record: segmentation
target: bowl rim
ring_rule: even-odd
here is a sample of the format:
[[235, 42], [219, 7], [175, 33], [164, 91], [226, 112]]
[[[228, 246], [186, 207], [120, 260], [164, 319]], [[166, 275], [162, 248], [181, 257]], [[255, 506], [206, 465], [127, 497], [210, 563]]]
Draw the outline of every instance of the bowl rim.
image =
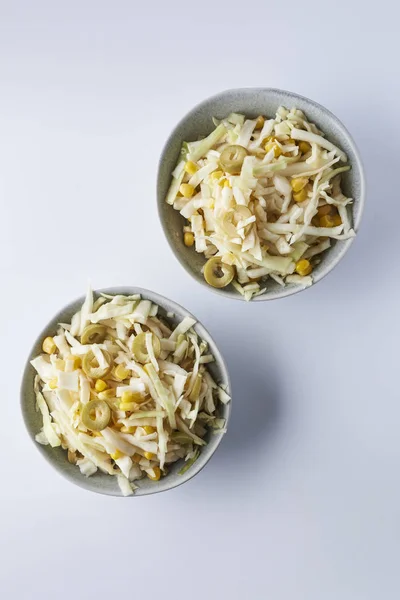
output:
[[[148, 488], [142, 488], [138, 487], [134, 494], [126, 498], [146, 496], [174, 489], [182, 485], [197, 475], [207, 465], [226, 436], [227, 431], [232, 411], [232, 387], [228, 369], [224, 358], [216, 342], [204, 325], [188, 310], [176, 302], [158, 293], [144, 288], [133, 286], [114, 286], [93, 290], [94, 294], [106, 293], [111, 294], [140, 294], [144, 299], [148, 299], [161, 306], [165, 306], [181, 318], [188, 317], [195, 319], [194, 329], [201, 328], [213, 345], [213, 356], [224, 381], [227, 385], [231, 399], [225, 406], [225, 429], [224, 433], [212, 437], [213, 442], [211, 454], [205, 456], [200, 453], [199, 457], [188, 471], [173, 480], [173, 484], [168, 483], [168, 475], [157, 482]], [[90, 478], [79, 477], [80, 471], [70, 473], [59, 467], [51, 452], [46, 452], [45, 447], [36, 442], [35, 435], [39, 432], [34, 432], [30, 424], [25, 408], [25, 393], [28, 379], [32, 368], [30, 361], [38, 354], [34, 351], [38, 344], [49, 332], [50, 324], [59, 322], [63, 314], [70, 309], [73, 305], [84, 301], [84, 295], [68, 303], [54, 315], [38, 335], [31, 347], [23, 370], [20, 388], [20, 408], [27, 433], [37, 450], [58, 474], [79, 487], [87, 491], [104, 495], [124, 498], [119, 489], [117, 482], [115, 491], [111, 489], [97, 489], [89, 484]], [[100, 475], [106, 478], [105, 472]], [[65, 461], [68, 457], [65, 451]]]
[[326, 114], [328, 118], [332, 120], [347, 140], [354, 154], [359, 174], [360, 186], [360, 193], [357, 199], [358, 212], [357, 217], [354, 221], [354, 229], [358, 232], [356, 236], [347, 240], [341, 240], [341, 248], [330, 264], [314, 277], [312, 286], [306, 287], [298, 286], [281, 288], [271, 296], [267, 293], [252, 298], [251, 302], [262, 302], [280, 299], [297, 294], [313, 287], [335, 269], [357, 237], [365, 206], [366, 188], [366, 181], [363, 163], [357, 146], [352, 136], [340, 119], [323, 105], [303, 95], [279, 88], [259, 87], [250, 87], [229, 88], [206, 98], [195, 105], [183, 116], [173, 128], [164, 144], [158, 161], [156, 186], [157, 208], [159, 220], [170, 250], [183, 268], [199, 285], [218, 295], [235, 300], [245, 301], [244, 297], [235, 290], [225, 288], [221, 289], [215, 288], [209, 285], [203, 280], [197, 278], [194, 273], [175, 248], [168, 230], [163, 219], [162, 208], [164, 208], [165, 198], [160, 198], [158, 191], [160, 172], [164, 156], [175, 137], [178, 129], [195, 115], [199, 109], [206, 107], [209, 103], [232, 94], [241, 93], [251, 94], [264, 93], [285, 95], [295, 99], [299, 99]]

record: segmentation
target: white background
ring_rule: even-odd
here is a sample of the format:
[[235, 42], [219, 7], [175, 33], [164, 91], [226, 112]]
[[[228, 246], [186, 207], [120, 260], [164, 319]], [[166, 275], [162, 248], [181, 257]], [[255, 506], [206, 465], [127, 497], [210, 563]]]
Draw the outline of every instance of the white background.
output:
[[[400, 595], [399, 291], [400, 260], [398, 228], [399, 184], [399, 33], [395, 2], [232, 2], [34, 1], [0, 1], [0, 276], [1, 395], [0, 442], [1, 469], [0, 596], [9, 599], [107, 599], [119, 596], [155, 599], [392, 600]], [[316, 287], [288, 299], [248, 305], [218, 297], [192, 281], [175, 260], [161, 232], [156, 212], [155, 185], [157, 162], [164, 141], [176, 122], [197, 102], [223, 89], [244, 86], [282, 87], [310, 97], [332, 110], [352, 132], [365, 163], [368, 186], [367, 205], [359, 236], [340, 266]], [[208, 467], [192, 481], [173, 491], [152, 497], [124, 499], [96, 496], [71, 485], [50, 468], [33, 446], [24, 429], [19, 408], [19, 384], [24, 363], [34, 338], [56, 310], [84, 292], [89, 276], [94, 286], [139, 285], [159, 292], [191, 309], [213, 334], [227, 360], [233, 382], [233, 415], [228, 435]]]

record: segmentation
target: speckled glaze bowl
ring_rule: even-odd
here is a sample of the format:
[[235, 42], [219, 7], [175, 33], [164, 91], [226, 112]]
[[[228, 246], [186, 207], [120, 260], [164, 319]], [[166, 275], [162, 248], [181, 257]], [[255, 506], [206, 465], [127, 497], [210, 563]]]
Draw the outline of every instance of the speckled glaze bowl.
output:
[[[363, 210], [365, 195], [365, 180], [361, 160], [355, 144], [349, 133], [339, 119], [324, 107], [309, 99], [291, 92], [268, 88], [245, 88], [225, 91], [204, 101], [191, 110], [176, 126], [164, 146], [159, 163], [157, 182], [157, 196], [159, 216], [165, 235], [174, 254], [186, 271], [197, 281], [209, 289], [228, 298], [244, 299], [231, 285], [222, 289], [215, 289], [206, 283], [201, 272], [206, 258], [183, 244], [182, 226], [187, 222], [175, 209], [164, 201], [171, 181], [171, 174], [176, 165], [181, 147], [183, 141], [194, 141], [209, 134], [214, 129], [212, 117], [222, 118], [233, 112], [244, 113], [247, 117], [254, 118], [260, 115], [273, 116], [280, 105], [290, 108], [295, 107], [302, 110], [310, 121], [314, 122], [325, 133], [327, 138], [339, 147], [347, 154], [351, 170], [342, 176], [342, 187], [345, 194], [354, 199], [353, 210], [353, 226], [357, 233]], [[327, 251], [323, 255], [321, 262], [313, 271], [313, 279], [315, 284], [328, 274], [341, 261], [354, 239], [338, 241]], [[269, 279], [266, 292], [252, 300], [258, 302], [285, 297], [303, 290], [299, 285], [289, 284], [284, 288]]]
[[[55, 315], [39, 335], [29, 355], [24, 372], [21, 388], [21, 408], [26, 427], [33, 442], [42, 455], [57, 471], [71, 482], [90, 491], [113, 496], [122, 496], [116, 478], [112, 476], [98, 472], [88, 478], [82, 475], [78, 467], [69, 463], [67, 459], [67, 452], [60, 447], [54, 448], [38, 444], [35, 440], [35, 436], [40, 430], [42, 426], [42, 420], [41, 413], [36, 411], [36, 401], [34, 391], [34, 379], [36, 372], [30, 364], [30, 360], [41, 353], [42, 342], [45, 337], [55, 335], [56, 329], [59, 322], [70, 322], [71, 317], [81, 306], [84, 301], [83, 297], [72, 302]], [[223, 439], [224, 434], [216, 435], [210, 432], [207, 438], [207, 445], [202, 448], [199, 458], [182, 476], [177, 473], [184, 463], [180, 461], [170, 466], [168, 475], [157, 482], [145, 478], [134, 483], [139, 486], [133, 497], [141, 496], [165, 491], [176, 487], [186, 482], [200, 472], [210, 459]], [[144, 298], [156, 303], [160, 308], [159, 315], [166, 318], [169, 323], [175, 325], [187, 316], [195, 318], [191, 313], [176, 303], [152, 291], [134, 287], [120, 287], [100, 290], [109, 294], [139, 294]], [[206, 329], [197, 321], [194, 328], [199, 337], [208, 343], [210, 350], [216, 361], [207, 365], [214, 379], [220, 384], [229, 386], [227, 391], [231, 392], [230, 381], [226, 365], [214, 341]], [[231, 410], [231, 401], [226, 405], [221, 405], [220, 415], [225, 419], [227, 428]], [[167, 312], [172, 312], [176, 316], [167, 319]]]

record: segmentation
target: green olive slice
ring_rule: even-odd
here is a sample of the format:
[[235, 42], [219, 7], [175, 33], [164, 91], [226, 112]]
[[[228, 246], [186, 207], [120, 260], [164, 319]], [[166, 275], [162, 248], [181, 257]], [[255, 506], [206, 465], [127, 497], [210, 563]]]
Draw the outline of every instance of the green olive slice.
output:
[[[135, 337], [132, 346], [132, 351], [137, 361], [143, 363], [143, 364], [149, 362], [149, 358], [147, 350], [146, 339], [146, 333], [142, 332]], [[161, 347], [159, 338], [155, 334], [151, 333], [152, 339], [153, 351], [156, 358], [160, 355]]]
[[204, 267], [204, 277], [207, 283], [212, 286], [218, 288], [222, 288], [227, 286], [232, 280], [234, 276], [234, 267], [230, 265], [223, 263], [220, 257], [211, 257], [206, 263]]
[[104, 341], [106, 334], [106, 326], [96, 324], [92, 324], [85, 327], [82, 333], [81, 338], [81, 343], [85, 345], [86, 344], [102, 343]]
[[109, 405], [103, 400], [92, 400], [83, 406], [81, 417], [82, 423], [89, 429], [93, 431], [100, 431], [107, 427], [111, 418], [111, 411]]
[[92, 350], [89, 350], [84, 356], [82, 360], [82, 368], [84, 372], [88, 377], [97, 379], [105, 377], [110, 371], [112, 366], [111, 363], [111, 358], [108, 352], [104, 350], [102, 350], [104, 357], [108, 364], [107, 368], [101, 368]]
[[239, 145], [228, 145], [222, 152], [220, 156], [220, 162], [221, 166], [224, 170], [230, 174], [239, 174], [245, 157], [247, 156], [247, 150], [243, 147]]

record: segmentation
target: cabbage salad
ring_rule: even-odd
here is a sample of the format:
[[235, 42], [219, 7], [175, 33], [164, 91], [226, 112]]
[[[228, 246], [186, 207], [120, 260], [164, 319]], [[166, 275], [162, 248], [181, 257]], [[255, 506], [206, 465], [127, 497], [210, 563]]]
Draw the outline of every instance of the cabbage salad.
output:
[[[37, 407], [43, 418], [43, 427], [35, 440], [41, 444], [61, 447], [68, 451], [68, 460], [77, 466], [86, 477], [99, 471], [116, 477], [123, 495], [131, 495], [137, 487], [133, 482], [144, 477], [156, 481], [167, 474], [167, 465], [184, 458], [185, 463], [179, 473], [185, 473], [198, 457], [208, 431], [224, 433], [225, 420], [218, 415], [218, 407], [230, 401], [228, 390], [213, 379], [207, 367], [214, 359], [208, 351], [207, 343], [199, 339], [193, 328], [196, 320], [186, 317], [174, 328], [161, 317], [157, 305], [137, 295], [132, 296], [100, 294], [96, 300], [90, 288], [82, 307], [72, 318], [70, 323], [60, 323], [56, 336], [44, 338], [42, 348], [43, 352], [30, 362], [36, 371], [35, 384]], [[175, 315], [168, 313], [169, 320]]]
[[263, 118], [247, 119], [244, 115], [233, 113], [221, 121], [214, 119], [215, 129], [204, 139], [183, 144], [179, 161], [172, 175], [172, 182], [166, 199], [188, 222], [183, 228], [183, 240], [185, 245], [204, 255], [207, 260], [203, 269], [204, 278], [212, 287], [221, 288], [231, 284], [248, 300], [265, 292], [268, 277], [283, 287], [288, 284], [312, 285], [312, 270], [333, 241], [347, 239], [356, 235], [351, 226], [348, 209], [353, 200], [341, 192], [341, 175], [350, 169], [345, 153], [325, 138], [323, 133], [299, 110], [280, 107], [272, 119]]

